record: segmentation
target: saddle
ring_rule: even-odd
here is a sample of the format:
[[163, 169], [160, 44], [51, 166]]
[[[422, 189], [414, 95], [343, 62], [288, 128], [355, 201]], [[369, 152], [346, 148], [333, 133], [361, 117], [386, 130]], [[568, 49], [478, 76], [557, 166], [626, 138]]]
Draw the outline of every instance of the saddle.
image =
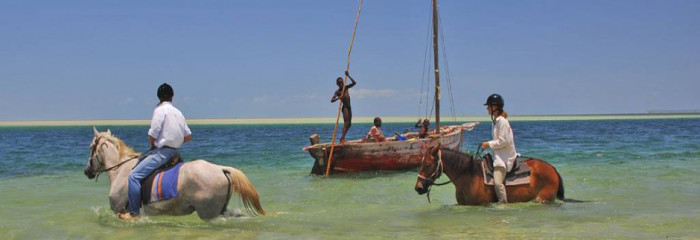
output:
[[[514, 164], [510, 171], [506, 172], [505, 181], [505, 185], [509, 186], [516, 185], [529, 184], [530, 182], [529, 175], [530, 177], [530, 168], [525, 162], [533, 158], [531, 158], [518, 156], [514, 162]], [[482, 167], [484, 175], [484, 184], [494, 186], [493, 175], [493, 158], [490, 154], [486, 154], [482, 162]]]
[[[168, 161], [168, 162], [161, 167], [157, 169], [141, 182], [141, 200], [142, 204], [146, 205], [153, 202], [165, 200], [177, 196], [177, 191], [176, 187], [177, 183], [177, 172], [179, 172], [179, 168], [184, 162], [179, 152], [176, 152]], [[147, 153], [139, 157], [139, 162], [148, 155]], [[165, 188], [165, 192], [161, 190]]]

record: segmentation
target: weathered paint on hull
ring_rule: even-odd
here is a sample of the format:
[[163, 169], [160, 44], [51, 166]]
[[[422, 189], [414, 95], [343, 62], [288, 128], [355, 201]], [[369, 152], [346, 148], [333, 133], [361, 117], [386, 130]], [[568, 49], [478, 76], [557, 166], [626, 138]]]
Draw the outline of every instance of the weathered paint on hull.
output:
[[[351, 143], [343, 145], [335, 146], [332, 163], [333, 173], [344, 173], [364, 171], [391, 170], [401, 170], [412, 169], [418, 167], [422, 159], [426, 144], [430, 142], [430, 139], [416, 139], [418, 140], [400, 141], [393, 141], [377, 143]], [[315, 160], [311, 173], [324, 176], [326, 168], [326, 159], [330, 152], [330, 143], [323, 143], [305, 148]], [[459, 151], [464, 140], [464, 130], [460, 128], [454, 128], [453, 132], [448, 133], [443, 135], [440, 139], [442, 145]]]

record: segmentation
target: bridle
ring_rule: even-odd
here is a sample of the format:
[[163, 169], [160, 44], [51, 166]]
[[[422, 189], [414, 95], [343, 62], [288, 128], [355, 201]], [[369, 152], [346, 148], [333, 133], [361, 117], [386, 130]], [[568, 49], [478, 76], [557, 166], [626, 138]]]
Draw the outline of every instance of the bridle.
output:
[[[115, 165], [110, 167], [106, 167], [103, 161], [98, 156], [103, 145], [107, 144], [106, 140], [100, 144], [101, 136], [95, 139], [93, 147], [91, 150], [91, 155], [88, 161], [88, 168], [91, 173], [95, 175], [95, 181], [97, 182], [98, 178], [101, 173], [108, 172], [114, 170], [118, 168], [127, 162], [138, 158], [138, 156], [133, 156]], [[92, 165], [94, 159], [98, 163], [99, 169], [96, 171], [93, 170]]]
[[[442, 161], [442, 151], [438, 149], [438, 157], [436, 170], [428, 177], [423, 176], [420, 172], [417, 177], [422, 180], [428, 181], [432, 183], [435, 180], [440, 177], [442, 170], [443, 166]], [[421, 164], [425, 163], [425, 157], [424, 155], [421, 161]]]
[[[423, 176], [419, 171], [418, 178], [424, 181], [423, 182], [423, 183], [427, 189], [427, 195], [426, 195], [429, 203], [431, 202], [430, 199], [430, 191], [433, 185], [434, 186], [440, 186], [445, 185], [451, 183], [451, 181], [449, 181], [441, 183], [433, 183], [441, 176], [444, 169], [444, 165], [442, 159], [442, 151], [440, 148], [438, 151], [438, 159], [435, 161], [437, 165], [434, 172], [429, 176], [427, 177]], [[421, 163], [422, 165], [425, 161], [425, 156], [423, 156]]]

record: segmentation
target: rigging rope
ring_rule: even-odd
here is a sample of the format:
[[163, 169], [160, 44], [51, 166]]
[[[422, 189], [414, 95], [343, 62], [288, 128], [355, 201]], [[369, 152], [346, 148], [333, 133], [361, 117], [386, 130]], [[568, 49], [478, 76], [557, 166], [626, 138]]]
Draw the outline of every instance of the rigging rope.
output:
[[[426, 104], [425, 115], [427, 119], [431, 119], [435, 106], [435, 102], [434, 98], [429, 108], [428, 103], [430, 102], [431, 90], [429, 86], [431, 77], [429, 73], [427, 76], [427, 84], [425, 84], [426, 73], [426, 69], [432, 69], [432, 63], [429, 61], [426, 62], [427, 59], [433, 57], [433, 53], [428, 51], [429, 46], [433, 44], [430, 38], [433, 32], [429, 25], [427, 33], [426, 46], [426, 50], [424, 54], [423, 72], [421, 80], [421, 88], [419, 105], [418, 110], [420, 117], [423, 101], [422, 97], [425, 90]], [[443, 27], [440, 25], [440, 29], [443, 34], [439, 36], [442, 49], [442, 56], [446, 77], [448, 94], [450, 102], [450, 108], [453, 121], [456, 121], [456, 113], [454, 101], [453, 90], [451, 82], [451, 76], [447, 59], [446, 47]], [[441, 16], [437, 16], [440, 18], [440, 22], [442, 22]], [[424, 84], [428, 86], [424, 89]], [[430, 20], [431, 14], [428, 14]]]
[[[453, 121], [456, 121], [456, 113], [454, 105], [454, 100], [451, 81], [451, 75], [449, 70], [449, 66], [447, 58], [447, 52], [444, 34], [445, 36], [445, 32], [442, 28], [442, 25], [440, 25], [440, 30], [443, 34], [440, 35], [442, 48], [443, 52], [443, 61], [445, 65], [447, 83], [448, 85], [448, 90], [450, 102], [451, 111], [453, 119]], [[441, 16], [437, 16], [441, 19], [438, 21], [442, 22]]]
[[[421, 89], [419, 93], [419, 100], [418, 115], [421, 119], [421, 108], [423, 103], [423, 99], [424, 85], [426, 90], [425, 100], [426, 106], [424, 119], [430, 119], [431, 113], [428, 113], [428, 105], [430, 93], [429, 88], [430, 90], [430, 76], [428, 73], [427, 80], [426, 84], [426, 69], [430, 69], [432, 65], [430, 61], [427, 61], [429, 57], [428, 55], [429, 51], [428, 52], [431, 41], [430, 39], [432, 30], [430, 25], [427, 25], [426, 38], [426, 44], [424, 52], [424, 61], [422, 65], [423, 69], [423, 72], [421, 76]], [[431, 14], [428, 14], [428, 22], [432, 21], [431, 20]]]
[[[337, 133], [339, 121], [340, 114], [342, 107], [343, 101], [341, 100], [338, 107], [335, 126], [334, 129], [331, 144], [330, 152], [327, 163], [326, 162], [327, 167], [324, 175], [326, 178], [329, 176], [335, 144], [335, 141]], [[349, 71], [350, 61], [350, 57], [352, 50], [356, 31], [358, 24], [363, 2], [363, 0], [360, 0], [359, 6], [357, 12], [356, 19], [350, 43], [349, 50], [347, 56], [347, 60], [346, 71]], [[346, 87], [345, 83], [347, 79], [347, 75], [345, 75], [343, 81], [343, 88], [341, 92], [341, 96], [345, 95]]]

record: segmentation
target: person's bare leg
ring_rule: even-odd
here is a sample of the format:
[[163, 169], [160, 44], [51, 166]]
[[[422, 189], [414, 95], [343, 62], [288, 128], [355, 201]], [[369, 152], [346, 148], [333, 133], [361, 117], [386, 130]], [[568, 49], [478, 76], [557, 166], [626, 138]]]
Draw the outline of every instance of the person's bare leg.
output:
[[341, 110], [343, 111], [344, 124], [340, 141], [341, 143], [342, 144], [346, 142], [345, 137], [351, 125], [352, 114], [350, 109], [345, 107]]

